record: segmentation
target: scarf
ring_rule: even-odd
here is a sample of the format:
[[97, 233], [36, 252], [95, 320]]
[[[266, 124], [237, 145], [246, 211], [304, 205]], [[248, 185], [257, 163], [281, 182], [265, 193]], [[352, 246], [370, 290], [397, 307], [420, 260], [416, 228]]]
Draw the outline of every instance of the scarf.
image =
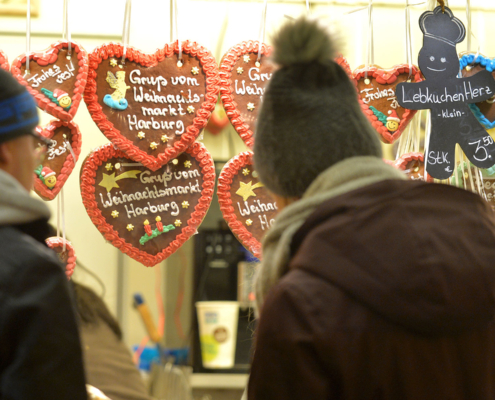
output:
[[288, 270], [290, 258], [290, 248], [293, 236], [309, 216], [323, 203], [332, 198], [380, 181], [392, 179], [406, 179], [405, 175], [379, 158], [370, 156], [360, 156], [346, 159], [330, 167], [321, 173], [310, 185], [301, 199], [289, 205], [278, 214], [273, 224], [263, 240], [262, 246], [262, 260], [255, 277], [254, 288], [256, 296], [256, 308], [259, 313], [265, 298], [268, 292]]
[[44, 219], [48, 220], [50, 217], [50, 211], [43, 201], [37, 199], [31, 196], [28, 192], [14, 177], [0, 169], [0, 225], [13, 225], [22, 224], [35, 221], [39, 219]]

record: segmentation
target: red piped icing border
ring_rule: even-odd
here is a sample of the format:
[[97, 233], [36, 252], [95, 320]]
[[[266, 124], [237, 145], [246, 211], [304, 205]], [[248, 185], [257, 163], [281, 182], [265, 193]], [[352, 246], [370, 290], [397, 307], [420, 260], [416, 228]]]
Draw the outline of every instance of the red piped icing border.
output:
[[6, 54], [1, 50], [0, 51], [0, 68], [1, 68], [7, 71], [10, 71], [10, 66], [8, 62], [8, 58]]
[[[123, 54], [123, 45], [115, 43], [105, 44], [95, 49], [89, 56], [89, 69], [88, 80], [84, 94], [84, 99], [92, 118], [104, 135], [110, 140], [130, 158], [136, 162], [140, 162], [148, 168], [155, 171], [183, 152], [195, 141], [201, 130], [205, 127], [217, 101], [220, 80], [218, 74], [218, 68], [215, 59], [209, 50], [192, 41], [181, 41], [182, 52], [198, 58], [206, 76], [206, 90], [205, 99], [193, 120], [193, 124], [187, 127], [186, 131], [182, 134], [181, 139], [175, 142], [173, 147], [168, 148], [156, 157], [148, 154], [136, 146], [128, 139], [123, 136], [106, 117], [102, 110], [102, 106], [98, 103], [96, 79], [97, 75], [96, 70], [101, 62], [112, 57], [120, 58]], [[167, 44], [162, 48], [151, 54], [146, 54], [132, 47], [126, 47], [126, 59], [147, 67], [155, 66], [166, 58], [179, 53], [178, 40], [172, 44]]]
[[[400, 170], [405, 171], [406, 169], [407, 164], [412, 161], [417, 160], [424, 163], [424, 155], [423, 153], [415, 152], [410, 152], [412, 153], [407, 153], [403, 154], [400, 158], [396, 160], [394, 166]], [[427, 173], [427, 177], [426, 181], [429, 182], [434, 182], [434, 181], [433, 177], [428, 174]]]
[[146, 266], [151, 267], [164, 260], [180, 248], [196, 231], [206, 214], [212, 201], [215, 183], [215, 169], [213, 160], [210, 154], [203, 144], [196, 142], [184, 151], [193, 156], [200, 164], [203, 177], [202, 193], [193, 213], [182, 230], [168, 246], [155, 256], [149, 254], [138, 249], [120, 237], [117, 231], [109, 224], [105, 220], [97, 205], [95, 194], [95, 183], [97, 169], [107, 160], [114, 157], [123, 158], [130, 158], [121, 151], [115, 148], [113, 144], [109, 143], [96, 149], [88, 156], [83, 165], [81, 171], [80, 184], [83, 203], [90, 218], [93, 223], [104, 237], [122, 252]]
[[[221, 97], [226, 113], [235, 129], [241, 138], [248, 147], [252, 148], [254, 144], [254, 132], [251, 131], [237, 109], [237, 105], [234, 100], [231, 88], [232, 83], [231, 79], [233, 70], [235, 64], [242, 55], [249, 53], [258, 53], [259, 49], [259, 41], [244, 41], [230, 48], [221, 61], [220, 70], [221, 87], [220, 89]], [[272, 53], [272, 48], [262, 42], [261, 49], [261, 55], [268, 56]]]
[[262, 245], [246, 228], [236, 217], [232, 203], [230, 191], [234, 176], [236, 176], [242, 168], [253, 164], [253, 152], [247, 151], [239, 154], [231, 159], [223, 168], [219, 176], [218, 182], [217, 194], [222, 214], [230, 229], [246, 248], [249, 251], [257, 258], [261, 258], [261, 251]]
[[[77, 53], [79, 67], [70, 109], [67, 111], [50, 100], [43, 94], [32, 88], [23, 77], [21, 73], [21, 67], [26, 61], [26, 54], [23, 54], [14, 60], [11, 67], [11, 72], [18, 81], [27, 88], [28, 92], [35, 98], [39, 108], [61, 120], [68, 121], [72, 120], [76, 113], [80, 104], [86, 84], [88, 73], [88, 59], [87, 54], [83, 47], [75, 42], [71, 41], [71, 49]], [[53, 63], [58, 55], [58, 50], [68, 48], [68, 41], [59, 41], [50, 45], [48, 49], [42, 52], [38, 52], [30, 53], [28, 60], [36, 62], [41, 65], [47, 65]], [[55, 49], [55, 52], [46, 53], [49, 49]]]
[[[68, 256], [65, 273], [69, 281], [73, 274], [76, 264], [76, 258], [75, 251], [73, 246], [70, 241], [65, 240], [66, 250], [68, 252]], [[48, 247], [52, 249], [57, 248], [63, 248], [64, 243], [64, 239], [60, 237], [50, 237], [45, 240]]]
[[[367, 71], [368, 77], [374, 77], [377, 82], [384, 85], [387, 84], [392, 84], [396, 81], [399, 74], [404, 73], [410, 74], [415, 83], [422, 81], [422, 76], [420, 71], [416, 66], [412, 66], [412, 72], [408, 64], [394, 65], [391, 69], [384, 70], [376, 66], [372, 66], [367, 69], [365, 68], [361, 68], [354, 71], [353, 75], [356, 82], [365, 77]], [[407, 126], [409, 121], [413, 118], [416, 113], [416, 110], [405, 109], [400, 122], [397, 131], [390, 133], [386, 127], [378, 119], [368, 105], [363, 102], [361, 97], [358, 92], [358, 98], [361, 108], [366, 116], [380, 136], [383, 142], [391, 144], [399, 138]]]
[[68, 127], [71, 131], [72, 138], [71, 147], [76, 157], [75, 161], [70, 150], [63, 165], [60, 173], [57, 177], [57, 181], [55, 185], [51, 190], [43, 183], [39, 177], [35, 174], [34, 185], [34, 189], [39, 196], [46, 200], [53, 200], [62, 188], [75, 167], [77, 161], [80, 155], [82, 143], [81, 136], [78, 125], [71, 121], [67, 122], [58, 120], [53, 120], [43, 128], [38, 126], [36, 129], [37, 133], [47, 138], [51, 138], [53, 136], [55, 129], [56, 129], [62, 126]]

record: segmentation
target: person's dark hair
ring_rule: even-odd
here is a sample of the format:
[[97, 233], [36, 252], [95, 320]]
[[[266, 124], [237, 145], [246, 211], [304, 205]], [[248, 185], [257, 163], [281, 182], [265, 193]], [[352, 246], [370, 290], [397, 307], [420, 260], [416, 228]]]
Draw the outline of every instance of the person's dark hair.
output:
[[334, 42], [327, 32], [314, 20], [302, 18], [289, 22], [279, 31], [273, 42], [274, 51], [272, 59], [280, 68], [274, 72], [265, 92], [256, 127], [254, 150], [254, 163], [261, 180], [273, 193], [286, 197], [301, 197], [308, 187], [319, 174], [336, 163], [350, 157], [361, 156], [382, 156], [381, 146], [378, 136], [362, 112], [358, 103], [356, 88], [345, 72], [334, 60], [336, 55]]
[[112, 315], [103, 301], [93, 290], [88, 287], [71, 280], [71, 284], [74, 290], [78, 316], [83, 324], [96, 325], [102, 322], [106, 323], [117, 336], [120, 339], [122, 339], [122, 331], [116, 319]]

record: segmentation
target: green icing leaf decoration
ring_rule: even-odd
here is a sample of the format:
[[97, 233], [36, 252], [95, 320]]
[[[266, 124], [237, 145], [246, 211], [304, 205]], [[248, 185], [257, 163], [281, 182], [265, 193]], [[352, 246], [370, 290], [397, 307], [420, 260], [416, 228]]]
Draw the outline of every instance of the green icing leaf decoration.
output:
[[60, 105], [57, 99], [53, 96], [53, 92], [45, 88], [41, 88], [41, 92], [46, 96], [53, 102], [58, 105]]
[[157, 227], [156, 229], [152, 230], [152, 234], [153, 235], [149, 236], [146, 234], [141, 237], [139, 241], [140, 244], [143, 245], [148, 241], [153, 239], [162, 234], [170, 231], [175, 229], [175, 225], [169, 225], [167, 226], [163, 226], [163, 232], [160, 232]]
[[373, 112], [374, 114], [378, 119], [381, 123], [382, 122], [385, 126], [387, 122], [387, 116], [380, 111], [375, 108], [376, 107], [370, 106], [369, 107]]

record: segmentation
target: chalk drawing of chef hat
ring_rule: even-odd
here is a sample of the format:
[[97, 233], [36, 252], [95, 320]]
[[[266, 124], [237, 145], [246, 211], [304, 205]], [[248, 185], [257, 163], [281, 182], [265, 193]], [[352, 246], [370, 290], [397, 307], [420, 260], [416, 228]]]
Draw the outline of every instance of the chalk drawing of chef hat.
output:
[[456, 43], [459, 43], [463, 41], [465, 37], [465, 28], [462, 22], [454, 16], [451, 10], [447, 7], [443, 8], [445, 12], [442, 12], [442, 7], [438, 6], [432, 11], [428, 11], [422, 14], [419, 21], [420, 27], [424, 35], [425, 44], [427, 43], [426, 39], [429, 38], [441, 41], [455, 47]]

